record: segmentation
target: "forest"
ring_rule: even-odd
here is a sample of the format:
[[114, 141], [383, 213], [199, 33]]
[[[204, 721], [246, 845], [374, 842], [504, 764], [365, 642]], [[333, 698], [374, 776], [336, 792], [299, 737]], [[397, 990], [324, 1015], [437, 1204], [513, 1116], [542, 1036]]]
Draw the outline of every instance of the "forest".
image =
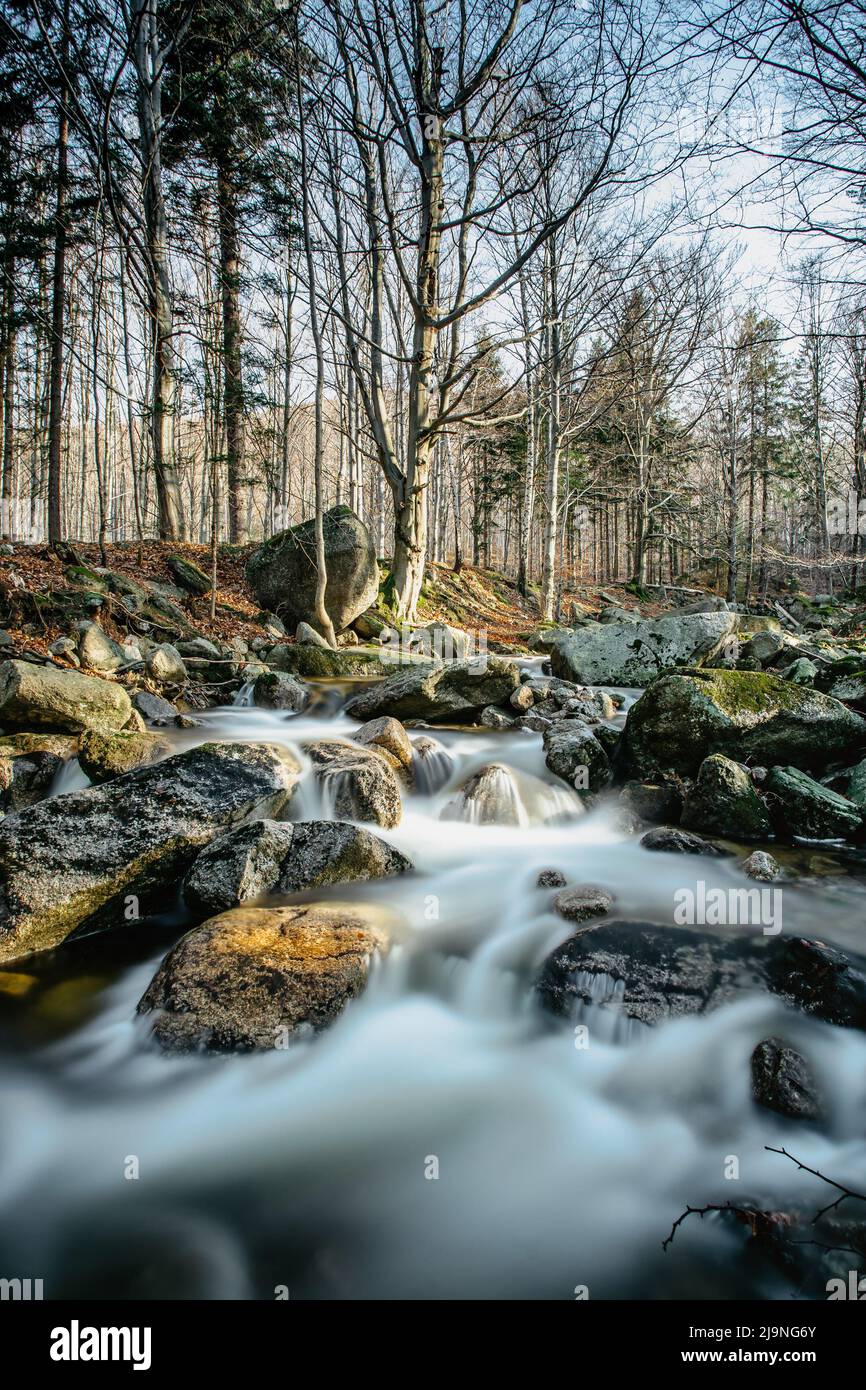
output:
[[459, 6], [161, 0], [5, 4], [0, 39], [2, 522], [4, 540], [121, 542], [149, 538], [243, 545], [344, 501], [373, 528], [378, 555], [388, 558], [396, 617], [414, 619], [426, 560], [497, 568], [534, 593], [543, 618], [560, 617], [564, 587], [577, 580], [712, 584], [747, 601], [793, 569], [814, 592], [858, 585], [866, 492], [866, 350], [862, 254], [863, 14], [857, 3], [803, 8], [783, 0], [730, 4], [611, 3]]

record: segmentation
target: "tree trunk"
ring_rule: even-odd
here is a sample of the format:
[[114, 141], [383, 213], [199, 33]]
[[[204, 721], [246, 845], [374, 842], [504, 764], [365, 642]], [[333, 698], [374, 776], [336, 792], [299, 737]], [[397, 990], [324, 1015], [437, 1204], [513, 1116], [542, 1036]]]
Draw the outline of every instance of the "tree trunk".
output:
[[249, 539], [247, 512], [248, 485], [244, 475], [244, 400], [242, 370], [242, 334], [240, 308], [240, 251], [238, 227], [237, 194], [230, 172], [222, 166], [218, 171], [217, 186], [218, 220], [219, 224], [224, 388], [223, 403], [229, 514], [229, 538], [232, 543], [244, 543]]

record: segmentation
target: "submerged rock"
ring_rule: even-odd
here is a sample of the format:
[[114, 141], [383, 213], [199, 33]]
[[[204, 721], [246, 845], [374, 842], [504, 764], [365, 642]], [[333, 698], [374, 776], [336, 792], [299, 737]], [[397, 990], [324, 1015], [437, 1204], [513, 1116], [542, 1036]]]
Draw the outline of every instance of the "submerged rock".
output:
[[677, 827], [659, 827], [645, 833], [640, 840], [641, 846], [648, 850], [692, 855], [723, 856], [728, 853], [723, 848], [695, 834]]
[[108, 929], [170, 905], [174, 888], [188, 868], [197, 851], [221, 829], [254, 817], [279, 813], [296, 786], [301, 768], [286, 749], [268, 745], [212, 743], [181, 753], [158, 764], [116, 777], [104, 785], [50, 799], [8, 818], [0, 824], [0, 960], [10, 960], [55, 946], [72, 935]]
[[765, 783], [768, 800], [779, 830], [786, 834], [802, 838], [822, 840], [852, 838], [859, 835], [864, 825], [864, 811], [852, 802], [819, 783], [795, 767], [775, 767], [770, 770]]
[[183, 894], [188, 906], [197, 914], [222, 912], [269, 893], [288, 893], [350, 881], [364, 881], [391, 876], [408, 871], [412, 866], [408, 858], [366, 829], [342, 822], [318, 821], [292, 823], [263, 820], [240, 827], [216, 838], [200, 852], [183, 883]]
[[804, 1058], [782, 1040], [774, 1037], [763, 1040], [756, 1046], [751, 1059], [752, 1086], [754, 1098], [758, 1104], [786, 1118], [816, 1122], [822, 1118], [822, 1105], [817, 1084]]
[[726, 639], [737, 630], [738, 616], [728, 611], [682, 615], [672, 614], [659, 619], [608, 623], [600, 626], [577, 629], [555, 645], [551, 652], [551, 664], [554, 674], [583, 684], [646, 686], [662, 673], [678, 666], [693, 666], [712, 656]]
[[166, 957], [139, 1004], [138, 1013], [152, 1015], [152, 1036], [169, 1051], [209, 1050], [214, 1051], [284, 1048], [298, 1032], [324, 1029], [366, 985], [372, 956], [387, 948], [391, 922], [382, 910], [363, 905], [331, 902], [265, 909], [239, 908], [215, 917], [186, 935]]
[[536, 887], [543, 889], [547, 889], [564, 887], [567, 882], [565, 875], [558, 870], [554, 869], [546, 869], [539, 872], [536, 881]]
[[0, 724], [5, 727], [32, 729], [49, 729], [78, 733], [88, 729], [107, 731], [122, 728], [132, 716], [132, 707], [126, 690], [120, 685], [75, 671], [21, 661], [0, 662]]
[[861, 1029], [866, 1028], [866, 975], [845, 954], [818, 941], [805, 938], [788, 937], [779, 939], [770, 957], [768, 969], [770, 987], [805, 1012], [833, 1024]]
[[696, 782], [685, 798], [680, 819], [684, 827], [741, 840], [765, 840], [772, 829], [769, 813], [757, 794], [747, 770], [740, 764], [720, 754], [713, 754], [701, 764]]
[[[315, 623], [315, 600], [318, 577], [316, 562], [315, 521], [310, 519], [270, 538], [251, 555], [246, 568], [247, 578], [261, 606], [275, 612], [293, 628], [301, 621]], [[342, 631], [375, 602], [378, 594], [379, 574], [374, 543], [370, 531], [348, 506], [336, 505], [324, 514], [323, 523], [327, 577], [325, 606], [336, 631]]]
[[833, 698], [766, 674], [737, 671], [703, 670], [664, 676], [651, 685], [629, 711], [624, 738], [626, 755], [634, 770], [646, 774], [668, 767], [684, 774], [694, 774], [708, 754], [721, 753], [738, 760], [754, 759], [764, 764], [783, 761], [806, 767], [821, 766], [866, 742], [866, 721]]
[[505, 704], [519, 683], [519, 673], [515, 664], [494, 655], [435, 667], [419, 666], [400, 669], [379, 684], [354, 696], [347, 704], [346, 711], [353, 718], [368, 719], [382, 715], [391, 715], [402, 720], [413, 718], [434, 722], [469, 723], [487, 706]]
[[430, 737], [420, 736], [412, 740], [413, 759], [411, 768], [413, 784], [420, 793], [431, 795], [442, 789], [448, 782], [454, 769], [454, 760], [446, 747], [439, 741]]

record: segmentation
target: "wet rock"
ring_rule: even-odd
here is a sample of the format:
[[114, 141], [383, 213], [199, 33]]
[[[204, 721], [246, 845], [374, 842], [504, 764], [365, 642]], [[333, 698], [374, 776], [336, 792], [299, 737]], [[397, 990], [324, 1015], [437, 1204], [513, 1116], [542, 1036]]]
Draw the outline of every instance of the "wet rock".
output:
[[665, 927], [643, 921], [614, 920], [577, 932], [551, 953], [541, 970], [537, 986], [542, 1004], [553, 1013], [569, 1016], [577, 1005], [596, 1005], [649, 1026], [670, 1018], [700, 1014], [732, 1001], [740, 992], [764, 987], [761, 950], [752, 940], [690, 929]]
[[509, 703], [514, 709], [523, 713], [527, 712], [532, 708], [535, 698], [533, 690], [531, 686], [528, 682], [523, 682], [512, 691], [509, 699]]
[[462, 786], [456, 798], [443, 809], [441, 818], [447, 820], [460, 820], [479, 825], [519, 825], [525, 823], [526, 818], [515, 776], [509, 767], [499, 764], [490, 764], [476, 771]]
[[769, 813], [757, 794], [748, 771], [740, 764], [720, 754], [713, 754], [701, 764], [696, 782], [686, 796], [680, 820], [683, 827], [742, 840], [765, 840], [772, 830]]
[[273, 816], [282, 809], [298, 782], [301, 768], [286, 749], [268, 745], [214, 743], [204, 745], [91, 788], [50, 799], [7, 818], [0, 825], [0, 960], [10, 960], [57, 945], [70, 936], [121, 926], [129, 920], [130, 904], [139, 917], [170, 904], [172, 887], [180, 881], [198, 850], [222, 829], [258, 816]]
[[346, 711], [351, 717], [365, 719], [387, 714], [403, 720], [411, 718], [433, 722], [470, 723], [487, 705], [504, 705], [519, 682], [517, 666], [499, 657], [489, 656], [483, 660], [477, 658], [441, 666], [404, 668], [387, 677], [382, 683], [358, 694], [347, 703]]
[[675, 782], [653, 782], [633, 780], [625, 783], [620, 795], [620, 800], [624, 807], [635, 812], [641, 819], [652, 822], [664, 822], [669, 825], [678, 822], [682, 810], [683, 796], [681, 789]]
[[212, 585], [210, 577], [191, 561], [177, 554], [167, 556], [167, 565], [179, 587], [195, 597], [211, 592]]
[[[302, 621], [315, 623], [317, 580], [315, 522], [310, 519], [271, 538], [252, 554], [246, 568], [247, 578], [262, 606], [279, 613], [283, 620], [293, 626]], [[373, 538], [364, 523], [345, 505], [338, 505], [325, 512], [323, 523], [327, 577], [325, 606], [336, 631], [342, 631], [374, 604], [378, 594], [379, 574]]]
[[64, 763], [64, 758], [48, 750], [26, 752], [5, 756], [6, 749], [1, 749], [0, 754], [0, 807], [4, 812], [17, 811], [37, 803], [47, 796]]
[[288, 673], [273, 671], [263, 671], [255, 679], [253, 685], [253, 704], [259, 707], [300, 712], [307, 707], [310, 697], [308, 689], [297, 679]]
[[804, 1058], [779, 1038], [767, 1038], [757, 1045], [751, 1059], [752, 1089], [757, 1104], [787, 1118], [817, 1123], [822, 1117], [822, 1106], [816, 1082]]
[[163, 643], [156, 647], [148, 653], [145, 662], [148, 675], [155, 680], [171, 684], [182, 684], [188, 679], [188, 673], [184, 661], [177, 649], [171, 643]]
[[624, 740], [625, 751], [634, 770], [646, 774], [670, 767], [683, 774], [695, 774], [706, 756], [720, 752], [739, 761], [790, 762], [799, 767], [821, 767], [866, 743], [866, 720], [832, 698], [766, 674], [737, 671], [701, 670], [665, 676], [653, 683], [629, 711]]
[[171, 1051], [208, 1050], [215, 1051], [281, 1048], [300, 1032], [318, 1031], [330, 1024], [366, 984], [373, 955], [387, 948], [391, 922], [380, 908], [331, 902], [266, 909], [241, 908], [216, 916], [191, 932], [168, 954], [137, 1007], [140, 1013], [153, 1016], [152, 1035], [163, 1048]]
[[237, 828], [215, 839], [201, 851], [183, 883], [183, 897], [193, 913], [204, 915], [225, 911], [267, 894], [294, 892], [349, 881], [362, 881], [393, 876], [412, 868], [407, 858], [367, 829], [340, 822], [324, 821], [289, 823], [263, 820]]
[[149, 766], [171, 755], [176, 750], [168, 740], [150, 732], [119, 731], [106, 734], [96, 731], [87, 731], [81, 737], [78, 756], [82, 770], [92, 783], [99, 784], [138, 768]]
[[304, 750], [310, 757], [325, 799], [335, 818], [373, 823], [391, 829], [399, 823], [402, 815], [402, 802], [399, 782], [394, 771], [383, 758], [374, 753], [337, 740], [322, 740], [303, 744]]
[[404, 727], [399, 720], [387, 716], [383, 716], [369, 721], [363, 725], [352, 735], [353, 741], [369, 747], [374, 751], [381, 750], [387, 753], [398, 764], [407, 769], [411, 768], [416, 751]]
[[86, 729], [110, 730], [120, 728], [129, 720], [132, 708], [128, 694], [122, 686], [77, 671], [19, 661], [0, 662], [0, 725], [9, 728], [44, 728], [78, 733]]
[[417, 790], [425, 795], [431, 795], [440, 790], [448, 783], [454, 769], [454, 760], [444, 745], [436, 739], [422, 736], [413, 740], [412, 780]]
[[554, 907], [559, 914], [568, 920], [577, 923], [582, 923], [597, 917], [606, 915], [612, 906], [614, 899], [610, 893], [593, 885], [583, 884], [564, 889], [554, 897]]
[[807, 1013], [839, 1026], [866, 1028], [866, 975], [841, 952], [813, 939], [790, 937], [780, 939], [776, 950], [771, 955], [768, 974], [771, 988]]
[[539, 872], [536, 882], [537, 888], [546, 889], [565, 887], [567, 879], [559, 870], [551, 869], [547, 869]]
[[727, 637], [737, 631], [738, 615], [724, 612], [686, 615], [669, 615], [660, 619], [610, 623], [596, 627], [577, 629], [555, 646], [550, 654], [553, 674], [584, 684], [646, 686], [662, 673], [675, 667], [697, 665], [714, 654]]
[[764, 851], [755, 851], [745, 859], [742, 866], [746, 875], [753, 880], [765, 882], [773, 882], [781, 876], [781, 867], [772, 855]]
[[726, 850], [700, 836], [679, 828], [670, 826], [654, 828], [643, 835], [640, 841], [641, 846], [648, 850], [692, 855], [723, 856], [727, 854]]
[[765, 785], [768, 801], [779, 831], [787, 835], [817, 840], [853, 838], [860, 834], [864, 823], [864, 811], [853, 802], [832, 791], [795, 767], [773, 767], [768, 774]]
[[300, 645], [278, 644], [267, 653], [267, 664], [273, 669], [311, 679], [323, 679], [342, 678], [368, 674], [372, 677], [380, 675], [383, 669], [380, 659], [380, 653], [355, 649], [331, 650], [311, 645]]
[[581, 721], [569, 719], [566, 723], [549, 729], [544, 735], [545, 762], [549, 770], [572, 786], [579, 792], [595, 792], [602, 789], [610, 780], [610, 764], [604, 749], [595, 737], [593, 729]]
[[847, 781], [847, 798], [866, 813], [866, 758], [846, 773]]

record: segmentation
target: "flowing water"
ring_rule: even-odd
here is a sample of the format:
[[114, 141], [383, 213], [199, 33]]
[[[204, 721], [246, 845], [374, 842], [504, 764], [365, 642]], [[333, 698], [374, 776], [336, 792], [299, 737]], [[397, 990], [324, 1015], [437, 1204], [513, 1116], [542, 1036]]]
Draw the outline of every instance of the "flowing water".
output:
[[[401, 826], [381, 834], [410, 857], [415, 871], [398, 879], [330, 888], [331, 899], [383, 903], [404, 922], [389, 956], [375, 964], [369, 987], [327, 1032], [282, 1051], [234, 1057], [166, 1057], [154, 1050], [135, 1004], [184, 921], [173, 899], [160, 920], [84, 940], [12, 968], [0, 999], [3, 1049], [0, 1076], [0, 1275], [44, 1278], [46, 1296], [250, 1298], [472, 1298], [573, 1298], [580, 1285], [597, 1297], [791, 1296], [783, 1277], [743, 1270], [742, 1235], [714, 1218], [685, 1225], [667, 1255], [661, 1243], [685, 1205], [743, 1199], [824, 1204], [826, 1188], [763, 1146], [784, 1144], [812, 1166], [863, 1187], [866, 1037], [796, 1016], [767, 995], [745, 998], [712, 1014], [624, 1032], [610, 1012], [589, 1007], [589, 1047], [576, 1046], [575, 1020], [552, 1019], [538, 1007], [532, 984], [546, 954], [570, 933], [535, 880], [542, 869], [559, 869], [570, 882], [593, 882], [615, 894], [617, 915], [671, 922], [674, 892], [701, 877], [711, 886], [743, 886], [739, 862], [648, 853], [620, 828], [612, 799], [588, 812], [546, 773], [538, 734], [413, 730], [420, 757], [416, 793], [405, 795]], [[825, 849], [789, 853], [799, 878], [784, 887], [784, 928], [857, 949], [863, 930], [864, 879], [861, 865]], [[781, 1030], [807, 1053], [829, 1100], [829, 1119], [822, 1129], [790, 1124], [757, 1108], [750, 1096], [749, 1059], [756, 1042]], [[321, 686], [312, 712], [296, 717], [239, 704], [207, 713], [201, 727], [176, 734], [179, 748], [214, 737], [283, 743], [292, 748], [309, 737], [348, 737], [356, 726], [342, 714], [343, 688]], [[453, 819], [456, 788], [489, 762], [511, 770], [508, 825]], [[327, 799], [307, 775], [292, 808], [295, 819], [327, 815]], [[85, 783], [72, 763], [54, 794]], [[724, 1180], [731, 1155], [739, 1158], [740, 1182]]]

